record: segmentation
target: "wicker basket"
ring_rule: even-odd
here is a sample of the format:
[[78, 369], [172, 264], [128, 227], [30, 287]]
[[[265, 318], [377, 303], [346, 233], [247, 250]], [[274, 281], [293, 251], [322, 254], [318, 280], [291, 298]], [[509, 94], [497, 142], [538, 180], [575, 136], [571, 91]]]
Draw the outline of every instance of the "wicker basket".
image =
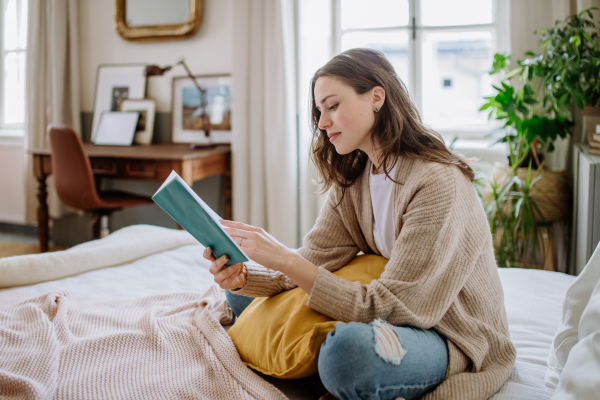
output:
[[[571, 192], [566, 173], [564, 170], [559, 170], [544, 168], [540, 171], [532, 170], [530, 180], [540, 177], [534, 184], [531, 190], [531, 196], [540, 209], [541, 215], [536, 212], [536, 218], [538, 222], [548, 222], [562, 220], [568, 216], [570, 208]], [[495, 167], [493, 174], [494, 179], [499, 183], [506, 182], [514, 176], [511, 167]], [[526, 180], [528, 168], [517, 168], [517, 176], [522, 180]], [[507, 204], [507, 212], [509, 206]]]

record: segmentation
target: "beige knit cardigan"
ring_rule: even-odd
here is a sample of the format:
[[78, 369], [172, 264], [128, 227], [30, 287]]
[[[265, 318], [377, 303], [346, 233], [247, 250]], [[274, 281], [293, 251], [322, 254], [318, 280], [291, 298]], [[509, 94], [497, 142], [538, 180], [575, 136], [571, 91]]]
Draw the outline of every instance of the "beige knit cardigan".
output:
[[[320, 269], [306, 305], [332, 318], [344, 322], [354, 321], [368, 323], [379, 318], [397, 326], [409, 326], [425, 329], [432, 328], [446, 338], [449, 351], [449, 363], [445, 381], [424, 399], [487, 399], [497, 391], [509, 377], [515, 362], [516, 350], [510, 340], [502, 289], [494, 256], [491, 233], [481, 204], [471, 182], [455, 166], [402, 157], [398, 161], [395, 179], [399, 184], [394, 186], [395, 243], [389, 260], [380, 278], [365, 285], [344, 280], [331, 273], [346, 265], [360, 251], [366, 254], [379, 254], [373, 236], [373, 216], [368, 177], [371, 163], [367, 163], [365, 171], [353, 186], [347, 190], [339, 206], [335, 207], [342, 193], [339, 188], [332, 189], [314, 227], [308, 234], [298, 252]], [[297, 286], [286, 275], [250, 262], [247, 285], [235, 293], [255, 297], [270, 296]]]

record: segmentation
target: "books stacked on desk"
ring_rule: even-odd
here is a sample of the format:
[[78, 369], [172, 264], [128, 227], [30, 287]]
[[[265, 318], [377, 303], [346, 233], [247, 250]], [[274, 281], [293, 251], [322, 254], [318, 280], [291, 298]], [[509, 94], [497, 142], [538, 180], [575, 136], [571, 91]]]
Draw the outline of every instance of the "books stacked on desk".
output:
[[590, 136], [590, 153], [596, 155], [600, 155], [600, 133], [597, 133]]

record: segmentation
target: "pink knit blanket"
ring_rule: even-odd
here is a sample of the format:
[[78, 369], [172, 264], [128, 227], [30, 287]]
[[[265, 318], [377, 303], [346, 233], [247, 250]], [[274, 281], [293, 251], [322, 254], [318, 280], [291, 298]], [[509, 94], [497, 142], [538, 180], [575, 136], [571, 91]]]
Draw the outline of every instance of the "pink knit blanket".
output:
[[98, 299], [69, 297], [66, 291], [55, 291], [39, 296], [20, 293], [0, 293], [0, 397], [24, 399], [225, 399], [286, 399], [283, 394], [243, 365], [237, 351], [221, 324], [231, 321], [232, 315], [225, 303], [223, 293], [216, 286], [203, 295], [194, 292], [159, 295], [140, 298]]

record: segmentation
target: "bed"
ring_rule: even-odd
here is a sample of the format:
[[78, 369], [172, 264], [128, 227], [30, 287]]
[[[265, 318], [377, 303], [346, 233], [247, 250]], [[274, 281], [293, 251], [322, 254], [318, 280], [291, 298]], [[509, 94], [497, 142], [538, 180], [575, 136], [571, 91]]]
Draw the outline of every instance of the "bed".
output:
[[[215, 289], [212, 276], [208, 271], [209, 263], [201, 257], [204, 248], [184, 232], [146, 226], [138, 226], [122, 229], [103, 239], [52, 255], [22, 256], [10, 263], [5, 259], [0, 261], [0, 272], [11, 270], [13, 274], [0, 275], [0, 302], [8, 295], [40, 295], [55, 291], [67, 291], [72, 298], [92, 298], [102, 301], [109, 299], [126, 299], [162, 296], [175, 293], [204, 293]], [[553, 338], [562, 318], [562, 307], [566, 292], [576, 277], [555, 272], [518, 269], [499, 269], [505, 297], [505, 304], [509, 321], [511, 338], [517, 348], [517, 362], [509, 380], [491, 399], [550, 399], [553, 392], [545, 387], [548, 354]], [[275, 397], [281, 394], [291, 399], [316, 399], [324, 391], [318, 379], [308, 378], [297, 381], [280, 380], [258, 374], [246, 368], [252, 376], [277, 388]], [[91, 261], [90, 254], [102, 254], [111, 259], [104, 263]], [[149, 243], [131, 251], [134, 243]], [[10, 279], [21, 284], [12, 287]], [[13, 273], [17, 267], [22, 269], [22, 273]], [[61, 271], [61, 265], [65, 265], [66, 271]], [[40, 268], [46, 262], [49, 266]], [[0, 352], [4, 342], [0, 342]]]

